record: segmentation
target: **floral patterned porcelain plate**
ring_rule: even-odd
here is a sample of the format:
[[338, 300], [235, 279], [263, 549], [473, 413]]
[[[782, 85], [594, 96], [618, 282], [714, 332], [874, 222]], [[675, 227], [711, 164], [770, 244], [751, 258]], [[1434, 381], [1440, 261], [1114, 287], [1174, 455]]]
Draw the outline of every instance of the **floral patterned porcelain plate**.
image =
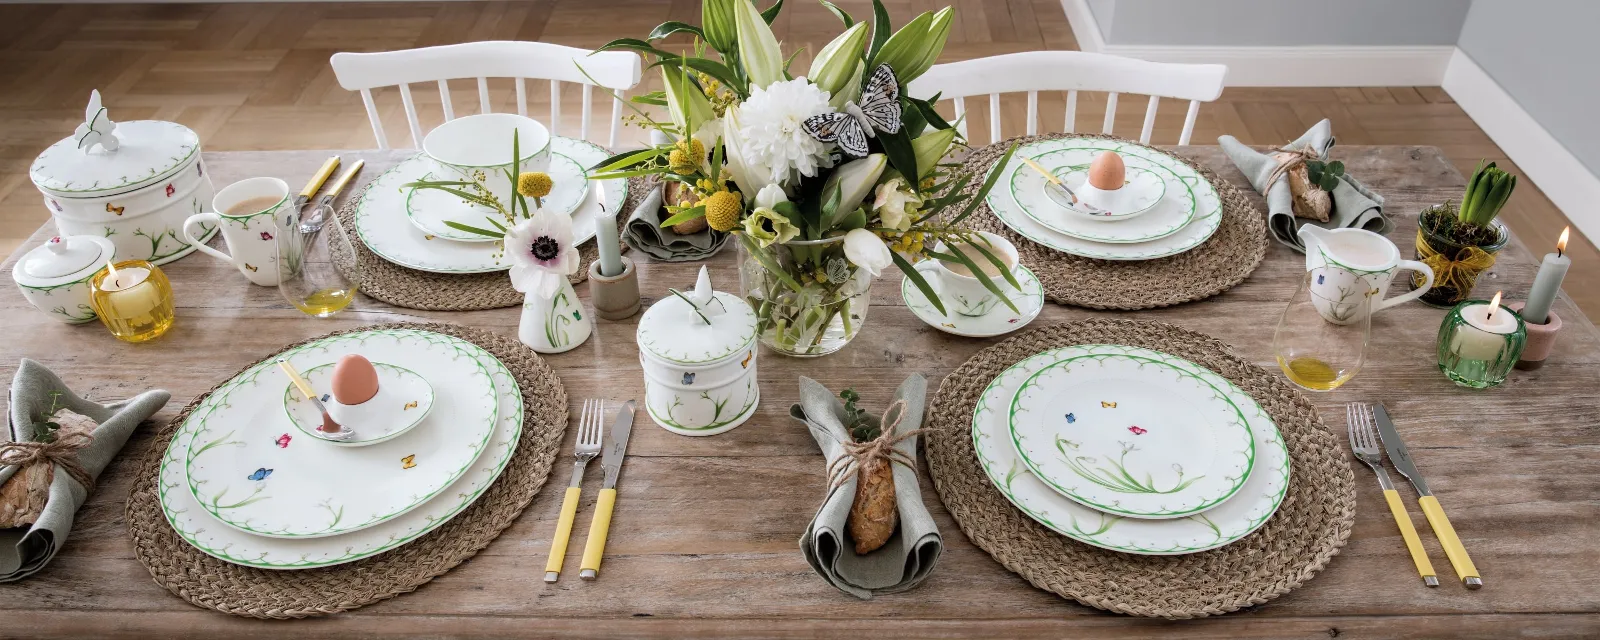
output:
[[1019, 456], [1034, 475], [1061, 494], [1088, 507], [1111, 514], [1140, 518], [1177, 518], [1201, 513], [1226, 501], [1242, 487], [1252, 470], [1255, 448], [1249, 424], [1229, 396], [1191, 370], [1160, 360], [1109, 352], [1068, 356], [1037, 370], [1019, 386], [1009, 408], [1010, 435]]
[[[432, 170], [431, 160], [420, 154], [396, 165], [373, 181], [355, 210], [355, 227], [363, 243], [381, 258], [404, 267], [436, 273], [484, 273], [508, 270], [511, 265], [500, 242], [455, 242], [434, 236], [405, 221], [408, 190], [399, 186], [418, 179]], [[589, 188], [581, 204], [572, 214], [574, 244], [580, 244], [594, 237], [596, 219], [603, 209], [622, 207], [627, 197], [627, 179], [601, 181]], [[589, 142], [557, 136], [552, 141], [552, 151], [570, 158], [586, 168], [612, 155], [603, 148]]]
[[481, 363], [487, 352], [458, 338], [418, 330], [379, 330], [338, 335], [297, 348], [283, 356], [302, 372], [333, 362], [346, 353], [360, 353], [370, 360], [426, 372], [437, 396], [431, 416], [404, 436], [366, 447], [347, 448], [300, 435], [281, 409], [284, 379], [274, 362], [260, 363], [219, 387], [189, 414], [179, 433], [191, 440], [183, 461], [188, 488], [203, 509], [225, 525], [256, 535], [283, 538], [313, 538], [339, 535], [383, 523], [426, 503], [470, 470], [496, 429], [498, 405], [492, 373]]
[[[406, 198], [406, 214], [411, 223], [428, 235], [461, 242], [495, 242], [494, 238], [480, 234], [458, 230], [447, 225], [447, 221], [487, 229], [491, 228], [485, 219], [499, 216], [493, 210], [466, 202], [452, 194], [434, 189], [411, 189]], [[589, 187], [585, 168], [576, 161], [558, 153], [551, 153], [548, 173], [553, 181], [551, 192], [542, 199], [544, 209], [561, 214], [571, 214], [586, 201]], [[437, 179], [431, 172], [423, 179]]]
[[[1139, 198], [1124, 198], [1144, 206], [1148, 211], [1135, 217], [1108, 218], [1092, 216], [1062, 207], [1047, 196], [1046, 179], [1036, 171], [1020, 171], [1012, 174], [1011, 187], [1013, 200], [1025, 215], [1049, 229], [1075, 238], [1107, 243], [1131, 243], [1155, 240], [1177, 232], [1186, 226], [1195, 216], [1195, 201], [1189, 189], [1167, 184], [1167, 180], [1178, 182], [1176, 176], [1131, 153], [1124, 161], [1131, 182], [1115, 193]], [[1080, 161], [1100, 152], [1090, 149], [1068, 149], [1041, 154], [1037, 161], [1058, 175], [1086, 201], [1091, 197], [1083, 191], [1087, 174]], [[1110, 207], [1096, 202], [1096, 206]]]
[[1012, 298], [1021, 314], [1014, 313], [1003, 304], [998, 304], [988, 313], [982, 316], [967, 316], [955, 313], [943, 315], [930, 303], [925, 295], [907, 278], [902, 279], [902, 300], [917, 318], [943, 332], [966, 337], [991, 337], [1006, 334], [1026, 326], [1038, 316], [1044, 305], [1045, 300], [1042, 286], [1033, 272], [1019, 264], [1015, 275], [1022, 287], [1021, 293]]
[[492, 373], [498, 400], [498, 422], [486, 450], [469, 471], [429, 502], [387, 522], [336, 537], [287, 539], [259, 536], [216, 524], [216, 520], [197, 502], [185, 485], [183, 462], [193, 443], [193, 433], [179, 431], [163, 459], [159, 477], [159, 497], [167, 520], [182, 539], [203, 552], [227, 562], [256, 568], [282, 570], [324, 567], [360, 560], [399, 547], [437, 528], [471, 505], [498, 478], [514, 453], [522, 431], [523, 411], [521, 390], [509, 371], [494, 357], [485, 353], [477, 360]]
[[[1172, 234], [1151, 241], [1128, 243], [1109, 243], [1072, 237], [1050, 229], [1027, 215], [1007, 190], [993, 189], [985, 200], [996, 217], [1005, 225], [1029, 240], [1051, 249], [1074, 255], [1105, 260], [1148, 260], [1179, 254], [1194, 248], [1205, 242], [1219, 228], [1222, 217], [1221, 199], [1212, 186], [1190, 166], [1172, 157], [1128, 142], [1097, 138], [1060, 138], [1032, 142], [1018, 149], [1016, 153], [1033, 157], [1070, 149], [1085, 149], [1094, 151], [1115, 150], [1129, 163], [1135, 158], [1149, 163], [1139, 165], [1169, 175], [1165, 200], [1192, 195], [1196, 208], [1194, 219]], [[1021, 162], [1008, 163], [999, 179], [1000, 184], [1010, 184], [1013, 172], [1026, 168]]]
[[[1025, 514], [1058, 533], [1093, 546], [1135, 554], [1172, 555], [1198, 552], [1220, 547], [1244, 538], [1270, 519], [1284, 499], [1290, 472], [1289, 455], [1277, 428], [1255, 400], [1209, 370], [1170, 355], [1133, 347], [1110, 345], [1080, 345], [1039, 353], [1016, 364], [995, 378], [977, 401], [972, 424], [974, 450], [984, 470], [1001, 494]], [[1019, 458], [1009, 436], [1006, 410], [1018, 387], [1036, 371], [1066, 358], [1103, 352], [1158, 360], [1193, 373], [1226, 395], [1245, 413], [1258, 453], [1250, 477], [1233, 498], [1204, 513], [1173, 519], [1155, 520], [1123, 517], [1091, 509], [1060, 495], [1031, 473]]]
[[[373, 362], [380, 386], [379, 394], [361, 405], [365, 410], [371, 402], [374, 406], [360, 414], [368, 423], [363, 425], [344, 423], [357, 433], [347, 440], [325, 440], [328, 444], [345, 447], [368, 446], [395, 438], [420, 424], [431, 411], [435, 397], [431, 385], [420, 375], [408, 369], [387, 363]], [[322, 413], [291, 383], [286, 383], [283, 398], [283, 408], [291, 423], [308, 438], [321, 438]], [[331, 388], [331, 380], [334, 363], [327, 363], [303, 372], [304, 379], [319, 393], [327, 393]], [[332, 400], [326, 405], [337, 422], [341, 416]]]

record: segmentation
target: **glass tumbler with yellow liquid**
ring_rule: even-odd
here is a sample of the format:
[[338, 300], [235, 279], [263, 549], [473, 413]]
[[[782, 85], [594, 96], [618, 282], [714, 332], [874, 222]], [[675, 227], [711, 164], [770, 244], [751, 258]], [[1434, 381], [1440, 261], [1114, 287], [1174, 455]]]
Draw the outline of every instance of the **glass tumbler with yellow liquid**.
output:
[[290, 215], [279, 230], [276, 241], [280, 277], [278, 287], [287, 301], [306, 314], [318, 317], [329, 317], [350, 305], [360, 287], [360, 274], [354, 249], [346, 230], [331, 208], [325, 205], [305, 209]]
[[1342, 278], [1337, 282], [1352, 282], [1345, 288], [1325, 286], [1335, 282], [1334, 277], [1343, 275], [1338, 267], [1322, 267], [1308, 270], [1283, 313], [1274, 335], [1274, 351], [1278, 365], [1290, 381], [1308, 390], [1329, 391], [1339, 387], [1355, 375], [1363, 365], [1370, 337], [1371, 321], [1375, 293], [1357, 279]]

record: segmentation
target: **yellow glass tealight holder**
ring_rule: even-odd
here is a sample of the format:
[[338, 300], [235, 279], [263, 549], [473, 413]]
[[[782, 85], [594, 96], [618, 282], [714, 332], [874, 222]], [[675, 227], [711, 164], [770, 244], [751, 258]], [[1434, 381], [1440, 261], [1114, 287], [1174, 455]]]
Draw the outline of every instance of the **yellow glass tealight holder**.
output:
[[169, 280], [155, 264], [141, 260], [129, 260], [107, 265], [91, 279], [91, 304], [100, 320], [117, 339], [135, 343], [150, 341], [163, 335], [173, 324], [175, 317], [173, 294]]

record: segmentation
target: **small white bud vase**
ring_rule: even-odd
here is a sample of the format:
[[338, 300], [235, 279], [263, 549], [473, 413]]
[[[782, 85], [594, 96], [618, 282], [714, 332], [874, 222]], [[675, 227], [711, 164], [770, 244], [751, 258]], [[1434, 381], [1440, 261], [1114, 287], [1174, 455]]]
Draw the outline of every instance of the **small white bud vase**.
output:
[[522, 310], [518, 334], [519, 340], [537, 352], [550, 354], [566, 352], [585, 342], [592, 334], [592, 322], [579, 299], [572, 285], [563, 277], [560, 285], [555, 294], [548, 298], [542, 298], [535, 292], [527, 292]]
[[666, 430], [682, 435], [701, 436], [720, 434], [743, 424], [755, 411], [760, 400], [756, 372], [756, 316], [754, 310], [735, 294], [713, 290], [704, 266], [693, 291], [671, 291], [642, 315], [636, 336], [645, 378], [645, 407], [654, 422]]

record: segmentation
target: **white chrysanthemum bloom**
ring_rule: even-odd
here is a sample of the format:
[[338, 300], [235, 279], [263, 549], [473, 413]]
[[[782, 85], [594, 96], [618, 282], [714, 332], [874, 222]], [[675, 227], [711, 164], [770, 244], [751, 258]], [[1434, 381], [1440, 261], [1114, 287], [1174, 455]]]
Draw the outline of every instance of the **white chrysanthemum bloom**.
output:
[[775, 82], [764, 89], [753, 88], [750, 96], [739, 105], [740, 136], [746, 163], [752, 171], [760, 172], [771, 181], [791, 186], [803, 176], [809, 177], [817, 175], [819, 169], [830, 167], [830, 144], [818, 141], [804, 131], [802, 124], [808, 117], [833, 111], [828, 102], [830, 95], [802, 77], [792, 80]]

